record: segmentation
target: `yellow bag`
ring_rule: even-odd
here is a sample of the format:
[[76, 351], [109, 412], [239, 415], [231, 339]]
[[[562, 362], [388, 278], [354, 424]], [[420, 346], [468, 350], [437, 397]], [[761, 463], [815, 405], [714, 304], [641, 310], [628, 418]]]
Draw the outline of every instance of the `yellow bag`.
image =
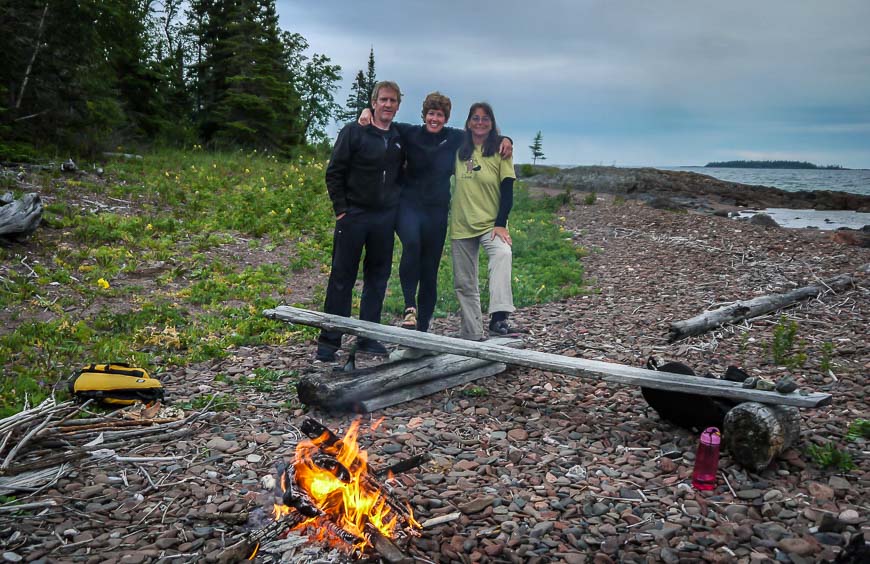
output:
[[164, 390], [160, 381], [151, 377], [145, 369], [133, 367], [122, 363], [92, 364], [82, 369], [69, 383], [70, 394], [81, 400], [94, 399], [110, 405], [129, 405], [139, 401], [147, 403], [162, 399], [164, 395]]

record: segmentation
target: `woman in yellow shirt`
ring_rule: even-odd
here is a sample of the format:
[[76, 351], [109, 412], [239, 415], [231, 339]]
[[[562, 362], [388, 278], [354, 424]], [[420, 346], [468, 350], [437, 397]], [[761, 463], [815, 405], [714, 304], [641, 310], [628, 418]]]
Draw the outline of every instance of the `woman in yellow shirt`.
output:
[[488, 271], [490, 299], [488, 333], [494, 337], [515, 334], [507, 321], [510, 313], [514, 311], [511, 283], [512, 243], [507, 224], [513, 201], [513, 184], [515, 177], [512, 159], [502, 159], [498, 153], [500, 137], [492, 107], [483, 101], [471, 106], [465, 125], [465, 139], [457, 154], [455, 169], [456, 184], [451, 204], [450, 220], [454, 282], [462, 319], [459, 337], [472, 340], [485, 340], [478, 282], [478, 254], [480, 246], [484, 247], [489, 259]]

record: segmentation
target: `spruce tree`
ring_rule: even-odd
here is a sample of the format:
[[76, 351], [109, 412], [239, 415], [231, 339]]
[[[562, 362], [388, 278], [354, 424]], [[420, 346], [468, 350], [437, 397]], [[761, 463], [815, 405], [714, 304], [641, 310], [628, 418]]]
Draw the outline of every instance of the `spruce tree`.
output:
[[536, 164], [537, 159], [546, 160], [546, 158], [542, 150], [542, 132], [538, 131], [533, 141], [532, 145], [529, 146], [532, 152], [533, 158], [533, 164]]
[[285, 63], [284, 45], [281, 40], [274, 0], [238, 0], [219, 4], [203, 3], [203, 59], [197, 70], [200, 80], [200, 103], [201, 131], [205, 142], [218, 146], [238, 146], [287, 151], [304, 142], [300, 116], [300, 100], [293, 84], [293, 78]]
[[338, 115], [339, 121], [356, 121], [362, 111], [370, 106], [371, 95], [377, 80], [375, 70], [375, 62], [373, 49], [371, 47], [367, 70], [366, 74], [361, 70], [358, 71], [345, 104], [345, 110]]

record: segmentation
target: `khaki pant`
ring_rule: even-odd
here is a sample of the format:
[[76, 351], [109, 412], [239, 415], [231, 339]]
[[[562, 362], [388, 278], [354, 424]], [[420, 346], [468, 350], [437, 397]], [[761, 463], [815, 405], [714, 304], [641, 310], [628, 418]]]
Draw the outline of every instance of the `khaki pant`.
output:
[[488, 273], [490, 298], [488, 312], [514, 312], [511, 282], [512, 247], [496, 236], [493, 240], [491, 231], [477, 237], [452, 240], [452, 254], [454, 286], [460, 306], [461, 321], [460, 338], [472, 340], [482, 340], [485, 335], [480, 300], [480, 291], [478, 281], [478, 261], [479, 247], [483, 246], [488, 256]]

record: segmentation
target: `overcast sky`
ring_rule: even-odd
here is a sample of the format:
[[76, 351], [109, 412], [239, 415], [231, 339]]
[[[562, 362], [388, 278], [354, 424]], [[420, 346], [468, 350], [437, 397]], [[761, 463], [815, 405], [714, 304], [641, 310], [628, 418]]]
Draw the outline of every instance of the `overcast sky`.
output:
[[870, 0], [714, 0], [596, 0], [475, 0], [397, 0], [379, 3], [354, 0], [277, 0], [282, 28], [306, 36], [312, 51], [325, 54], [342, 67], [342, 89], [337, 98], [343, 104], [355, 72], [366, 67], [370, 47], [374, 47], [377, 77], [398, 82], [405, 96], [397, 119], [417, 124], [424, 95], [436, 89], [451, 97], [455, 108], [449, 124], [462, 128], [470, 104], [481, 99], [492, 103], [501, 131], [515, 140], [515, 162], [532, 161], [528, 146], [540, 129], [547, 163], [668, 166], [702, 165], [711, 160], [754, 159], [792, 159], [870, 169]]

